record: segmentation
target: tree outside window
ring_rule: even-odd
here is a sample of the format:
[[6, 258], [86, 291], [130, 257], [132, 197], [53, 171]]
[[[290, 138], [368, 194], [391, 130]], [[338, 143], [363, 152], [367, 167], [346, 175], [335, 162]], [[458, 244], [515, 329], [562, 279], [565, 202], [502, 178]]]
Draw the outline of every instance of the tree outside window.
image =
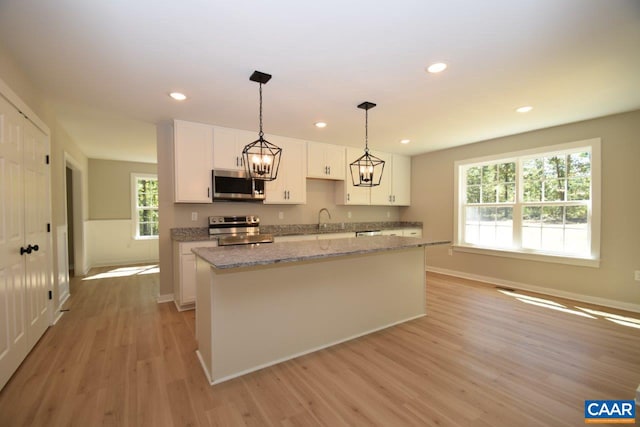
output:
[[[597, 260], [599, 251], [599, 171], [594, 176], [594, 165], [599, 165], [599, 140], [590, 140], [488, 158], [457, 162], [456, 166], [458, 179], [457, 196], [456, 246], [462, 248], [494, 249], [502, 251]], [[598, 196], [594, 204], [594, 193]]]
[[158, 180], [156, 175], [139, 174], [132, 174], [133, 198], [132, 204], [134, 207], [133, 217], [135, 226], [134, 238], [139, 239], [157, 238], [159, 233], [158, 184]]

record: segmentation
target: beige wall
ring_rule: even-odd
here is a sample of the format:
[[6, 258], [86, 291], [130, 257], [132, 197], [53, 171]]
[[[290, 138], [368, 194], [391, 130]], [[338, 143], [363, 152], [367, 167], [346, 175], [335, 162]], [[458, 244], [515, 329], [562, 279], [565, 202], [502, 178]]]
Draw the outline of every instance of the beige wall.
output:
[[89, 177], [88, 183], [89, 187], [89, 220], [113, 219], [131, 219], [131, 173], [157, 174], [157, 164], [131, 162], [95, 159], [89, 159], [88, 163]]
[[599, 268], [581, 267], [458, 252], [448, 255], [447, 246], [428, 250], [427, 264], [431, 267], [545, 288], [558, 295], [586, 296], [582, 299], [605, 302], [612, 301], [616, 306], [640, 305], [640, 282], [634, 281], [634, 271], [640, 269], [640, 111], [627, 113], [559, 126], [416, 156], [412, 160], [412, 206], [403, 212], [402, 219], [424, 221], [424, 236], [428, 239], [453, 240], [453, 195], [454, 161], [598, 137], [602, 139], [602, 191], [601, 262]]
[[[54, 301], [58, 300], [58, 281], [59, 275], [57, 269], [58, 262], [57, 245], [57, 226], [66, 225], [66, 205], [65, 196], [66, 192], [65, 179], [65, 155], [72, 158], [75, 162], [81, 175], [83, 197], [80, 201], [81, 221], [86, 220], [88, 212], [87, 193], [87, 159], [63, 128], [59, 125], [54, 111], [41, 94], [39, 88], [32, 84], [29, 78], [22, 70], [9, 51], [0, 44], [0, 77], [10, 88], [49, 128], [50, 139], [51, 173], [52, 229], [53, 275], [54, 281], [53, 285]], [[80, 247], [75, 249], [80, 253], [80, 263], [83, 263], [84, 249], [84, 242], [80, 242]]]
[[[255, 214], [259, 216], [262, 224], [287, 224], [316, 223], [318, 219], [318, 211], [325, 206], [331, 213], [331, 222], [350, 222], [399, 220], [402, 207], [339, 206], [334, 203], [334, 182], [326, 180], [307, 180], [307, 203], [303, 205], [267, 205], [252, 203], [230, 202], [219, 202], [211, 204], [173, 204], [173, 173], [172, 126], [167, 123], [160, 123], [157, 130], [158, 140], [157, 152], [158, 158], [158, 170], [160, 197], [160, 232], [159, 247], [161, 272], [160, 283], [160, 294], [164, 295], [173, 293], [172, 276], [172, 243], [170, 239], [170, 229], [178, 227], [207, 227], [207, 216], [220, 215], [236, 215]], [[198, 221], [191, 221], [191, 212], [197, 212]], [[323, 213], [323, 222], [328, 218]], [[278, 219], [281, 212], [284, 219]], [[347, 217], [350, 211], [351, 218]]]
[[[0, 41], [0, 77], [21, 99], [27, 105], [43, 120], [43, 98], [38, 88], [31, 84], [30, 80], [22, 71], [19, 65], [14, 59], [10, 52], [9, 52]], [[46, 124], [51, 127], [51, 123]]]

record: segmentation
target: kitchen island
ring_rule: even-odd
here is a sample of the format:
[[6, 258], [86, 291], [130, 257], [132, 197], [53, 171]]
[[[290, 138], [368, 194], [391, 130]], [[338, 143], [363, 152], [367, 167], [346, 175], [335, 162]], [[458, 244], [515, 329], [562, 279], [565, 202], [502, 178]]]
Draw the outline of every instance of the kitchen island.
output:
[[211, 384], [215, 384], [261, 368], [422, 316], [426, 315], [425, 280], [425, 247], [449, 242], [430, 242], [416, 238], [392, 236], [365, 237], [194, 249], [197, 256], [196, 333], [199, 359]]

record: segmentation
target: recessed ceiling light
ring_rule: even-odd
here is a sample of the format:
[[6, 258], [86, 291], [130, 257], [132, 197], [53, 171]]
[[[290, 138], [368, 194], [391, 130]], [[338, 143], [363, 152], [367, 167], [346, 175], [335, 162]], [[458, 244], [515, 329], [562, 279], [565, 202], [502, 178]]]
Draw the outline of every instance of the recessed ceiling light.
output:
[[427, 71], [430, 73], [438, 73], [443, 71], [447, 68], [447, 64], [443, 63], [434, 63], [427, 68]]
[[316, 122], [315, 125], [316, 127], [320, 128], [324, 128], [328, 125], [327, 124], [326, 122]]
[[168, 95], [175, 100], [180, 101], [186, 100], [188, 98], [183, 93], [177, 92], [173, 92]]
[[410, 139], [403, 139], [399, 141], [403, 144], [408, 144], [410, 141]]
[[521, 113], [525, 113], [529, 112], [534, 108], [531, 106], [523, 106], [516, 109], [516, 112]]

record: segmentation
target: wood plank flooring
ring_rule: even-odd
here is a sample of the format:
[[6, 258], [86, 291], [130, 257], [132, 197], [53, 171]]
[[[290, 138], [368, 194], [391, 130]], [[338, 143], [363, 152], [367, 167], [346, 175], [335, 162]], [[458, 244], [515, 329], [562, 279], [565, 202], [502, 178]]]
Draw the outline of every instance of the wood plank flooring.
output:
[[[158, 274], [149, 269], [135, 275], [133, 269], [102, 268], [91, 271], [92, 280], [72, 279], [68, 310], [57, 324], [49, 329], [0, 394], [0, 426], [210, 426], [342, 426], [572, 426], [583, 425], [584, 399], [633, 399], [640, 380], [640, 327], [640, 315], [537, 295], [541, 300], [526, 298], [525, 293], [505, 294], [490, 286], [437, 274], [427, 276], [428, 316], [211, 387], [206, 380], [195, 354], [194, 311], [178, 313], [172, 303], [157, 304]], [[601, 314], [580, 317], [578, 306], [627, 317], [628, 325], [614, 323]]]

